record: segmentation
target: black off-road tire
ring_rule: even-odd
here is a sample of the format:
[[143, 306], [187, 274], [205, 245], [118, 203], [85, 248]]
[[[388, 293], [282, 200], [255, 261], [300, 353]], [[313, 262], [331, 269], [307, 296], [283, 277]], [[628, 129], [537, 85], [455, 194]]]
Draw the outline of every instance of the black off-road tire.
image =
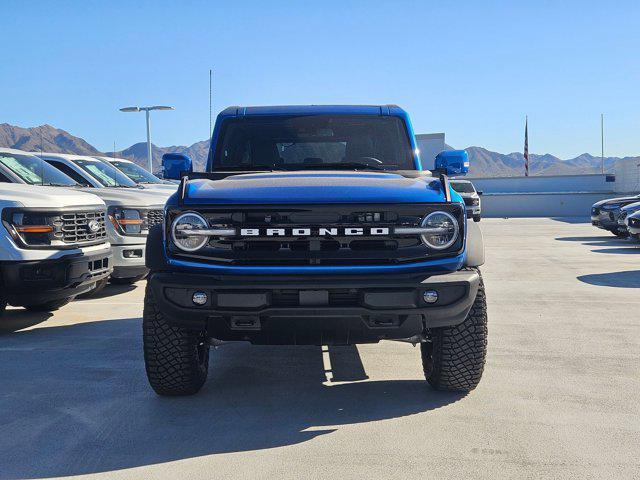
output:
[[473, 215], [473, 221], [476, 222], [480, 222], [481, 220], [481, 215]]
[[209, 347], [203, 332], [184, 329], [170, 325], [158, 308], [151, 287], [146, 287], [143, 320], [143, 339], [145, 364], [147, 376], [151, 386], [157, 394], [167, 396], [179, 396], [192, 395], [198, 392], [204, 384], [208, 375]]
[[5, 301], [2, 299], [0, 299], [0, 317], [2, 317], [5, 311], [6, 307], [6, 301]]
[[85, 299], [86, 299], [94, 297], [106, 287], [108, 283], [108, 278], [104, 278], [96, 282], [96, 286], [91, 290], [82, 294], [81, 294], [76, 298]]
[[116, 285], [131, 285], [143, 279], [147, 276], [146, 272], [145, 274], [138, 275], [133, 277], [123, 278], [115, 277], [111, 277], [109, 278], [109, 282]]
[[30, 311], [43, 312], [50, 312], [55, 311], [71, 302], [76, 296], [68, 298], [46, 302], [39, 304], [25, 305], [24, 308]]
[[426, 380], [437, 390], [449, 391], [468, 392], [474, 389], [479, 383], [484, 369], [487, 347], [487, 310], [484, 286], [481, 276], [478, 290], [474, 303], [465, 320], [461, 324], [451, 327], [435, 328], [430, 331], [430, 342], [421, 343], [421, 352], [423, 368]]
[[619, 238], [627, 238], [629, 235], [628, 231], [624, 230], [610, 230], [612, 234], [618, 237]]

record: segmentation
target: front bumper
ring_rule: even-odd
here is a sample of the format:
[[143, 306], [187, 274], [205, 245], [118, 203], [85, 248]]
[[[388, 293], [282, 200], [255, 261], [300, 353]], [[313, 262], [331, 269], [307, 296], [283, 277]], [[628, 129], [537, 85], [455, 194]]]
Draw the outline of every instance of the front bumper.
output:
[[112, 245], [113, 257], [113, 271], [112, 276], [118, 278], [130, 278], [147, 273], [149, 271], [145, 266], [145, 258], [146, 244], [126, 244], [124, 245]]
[[[426, 277], [390, 275], [372, 277], [362, 276], [338, 277], [316, 276], [260, 277], [214, 276], [180, 273], [153, 273], [147, 280], [160, 310], [172, 325], [201, 330], [206, 328], [208, 336], [221, 340], [246, 340], [259, 344], [341, 344], [374, 343], [384, 339], [402, 339], [421, 334], [425, 329], [459, 324], [465, 319], [475, 299], [480, 281], [479, 273], [473, 269]], [[428, 290], [438, 291], [438, 301], [432, 304], [424, 303], [423, 292]], [[194, 292], [207, 293], [207, 303], [197, 307], [191, 299]]]
[[17, 306], [35, 305], [55, 300], [76, 296], [91, 290], [96, 282], [109, 276], [112, 270], [112, 255], [108, 249], [101, 252], [88, 255], [74, 254], [51, 260], [6, 262], [2, 263], [1, 274], [1, 281], [2, 295], [9, 304]]
[[625, 230], [624, 225], [619, 225], [618, 220], [619, 211], [602, 211], [597, 215], [591, 215], [591, 219], [592, 225], [605, 230], [612, 231]]
[[465, 209], [466, 209], [467, 217], [475, 216], [481, 214], [481, 208], [478, 204], [478, 206], [466, 206]]

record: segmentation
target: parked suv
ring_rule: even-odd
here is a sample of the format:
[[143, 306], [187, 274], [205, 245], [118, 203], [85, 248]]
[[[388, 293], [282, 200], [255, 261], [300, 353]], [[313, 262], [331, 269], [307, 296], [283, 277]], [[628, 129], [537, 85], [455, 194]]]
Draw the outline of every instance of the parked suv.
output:
[[468, 218], [473, 218], [474, 222], [479, 222], [481, 219], [481, 201], [480, 196], [483, 192], [477, 192], [472, 182], [466, 180], [452, 179], [450, 183], [452, 188], [459, 193], [465, 204], [466, 212]]
[[[12, 162], [4, 164], [0, 163], [0, 173], [9, 181], [16, 183], [33, 183], [30, 175], [41, 172], [45, 179], [45, 183], [77, 189], [97, 195], [106, 203], [108, 210], [106, 229], [113, 251], [113, 271], [110, 277], [110, 282], [127, 284], [142, 279], [147, 272], [144, 262], [146, 237], [149, 227], [156, 223], [162, 223], [162, 209], [169, 194], [162, 192], [150, 192], [139, 188], [120, 172], [114, 172], [114, 168], [90, 157], [78, 157], [79, 161], [74, 163], [75, 156], [51, 153], [40, 154], [45, 161], [39, 157], [25, 152], [21, 152]], [[129, 182], [134, 187], [124, 188], [115, 187], [123, 182]], [[98, 288], [102, 288], [106, 283], [106, 279], [98, 284]], [[0, 148], [0, 154], [9, 150]], [[92, 176], [89, 172], [93, 172], [96, 176]]]
[[591, 217], [592, 225], [605, 230], [609, 231], [615, 235], [621, 237], [626, 237], [628, 234], [626, 228], [618, 223], [618, 218], [621, 208], [629, 204], [639, 202], [640, 200], [640, 194], [635, 196], [623, 197], [603, 200], [596, 203], [592, 206], [591, 213]]
[[[79, 295], [94, 289], [97, 283], [108, 277], [112, 268], [112, 256], [106, 233], [106, 208], [104, 202], [95, 196], [82, 192], [50, 187], [8, 183], [0, 180], [0, 316], [8, 304], [38, 311], [55, 311]], [[9, 154], [5, 151], [0, 154], [0, 162], [11, 162], [20, 154]], [[34, 174], [23, 173], [35, 181]]]
[[207, 379], [209, 346], [228, 341], [247, 341], [257, 344], [355, 344], [397, 339], [420, 344], [425, 377], [435, 389], [470, 391], [480, 382], [485, 360], [487, 335], [486, 300], [479, 266], [485, 261], [481, 232], [473, 222], [466, 222], [463, 199], [449, 184], [448, 175], [465, 175], [469, 162], [465, 151], [442, 152], [437, 158], [435, 172], [423, 172], [408, 114], [396, 106], [287, 106], [283, 107], [229, 107], [218, 116], [212, 137], [206, 173], [189, 173], [191, 161], [182, 155], [183, 164], [168, 170], [184, 173], [178, 191], [167, 201], [164, 225], [155, 226], [147, 240], [147, 264], [150, 269], [145, 297], [143, 335], [146, 369], [150, 385], [161, 395], [184, 395], [196, 393]]

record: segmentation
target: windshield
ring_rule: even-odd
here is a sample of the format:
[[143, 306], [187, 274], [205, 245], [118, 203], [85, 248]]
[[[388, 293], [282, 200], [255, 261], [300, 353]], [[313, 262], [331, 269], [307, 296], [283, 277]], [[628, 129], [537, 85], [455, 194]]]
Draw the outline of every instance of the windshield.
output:
[[109, 160], [110, 163], [125, 174], [132, 180], [137, 183], [150, 183], [157, 184], [164, 183], [160, 179], [137, 164], [115, 160]]
[[49, 185], [74, 186], [78, 184], [72, 179], [36, 156], [0, 153], [0, 163], [10, 170], [22, 180], [27, 183], [33, 185]]
[[358, 165], [368, 166], [372, 169], [397, 170], [415, 170], [413, 153], [409, 139], [403, 123], [399, 118], [376, 116], [319, 115], [315, 116], [278, 116], [250, 117], [227, 120], [223, 125], [213, 161], [213, 169], [237, 168], [250, 169], [268, 168], [277, 169], [312, 169], [316, 167], [330, 166], [352, 168]]
[[97, 160], [89, 160], [79, 159], [73, 161], [98, 181], [105, 187], [135, 187], [136, 183], [129, 178], [116, 168], [110, 165]]
[[460, 193], [473, 193], [476, 191], [475, 190], [472, 184], [467, 182], [457, 182], [451, 181], [453, 182], [449, 182], [454, 190]]

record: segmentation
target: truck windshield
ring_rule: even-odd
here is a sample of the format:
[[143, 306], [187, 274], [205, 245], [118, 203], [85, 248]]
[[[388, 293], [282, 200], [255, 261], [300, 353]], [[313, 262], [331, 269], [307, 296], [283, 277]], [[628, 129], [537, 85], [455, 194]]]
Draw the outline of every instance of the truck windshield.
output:
[[226, 120], [222, 125], [212, 164], [214, 170], [235, 169], [280, 169], [293, 170], [323, 168], [354, 168], [361, 164], [363, 169], [381, 170], [415, 170], [413, 152], [404, 124], [400, 118], [377, 116], [318, 115], [314, 116], [258, 116]]
[[143, 168], [136, 164], [117, 160], [109, 160], [109, 163], [114, 166], [128, 176], [132, 180], [137, 183], [160, 184], [164, 182], [157, 177]]
[[13, 154], [0, 153], [0, 163], [10, 170], [22, 180], [28, 184], [35, 185], [77, 186], [77, 184], [74, 180], [42, 160], [36, 156]]
[[460, 193], [473, 193], [476, 191], [475, 190], [472, 184], [467, 182], [460, 182], [450, 181], [451, 185], [454, 190]]
[[97, 160], [90, 160], [78, 159], [73, 161], [104, 186], [107, 187], [136, 187], [136, 183], [134, 182], [116, 168], [112, 166]]

